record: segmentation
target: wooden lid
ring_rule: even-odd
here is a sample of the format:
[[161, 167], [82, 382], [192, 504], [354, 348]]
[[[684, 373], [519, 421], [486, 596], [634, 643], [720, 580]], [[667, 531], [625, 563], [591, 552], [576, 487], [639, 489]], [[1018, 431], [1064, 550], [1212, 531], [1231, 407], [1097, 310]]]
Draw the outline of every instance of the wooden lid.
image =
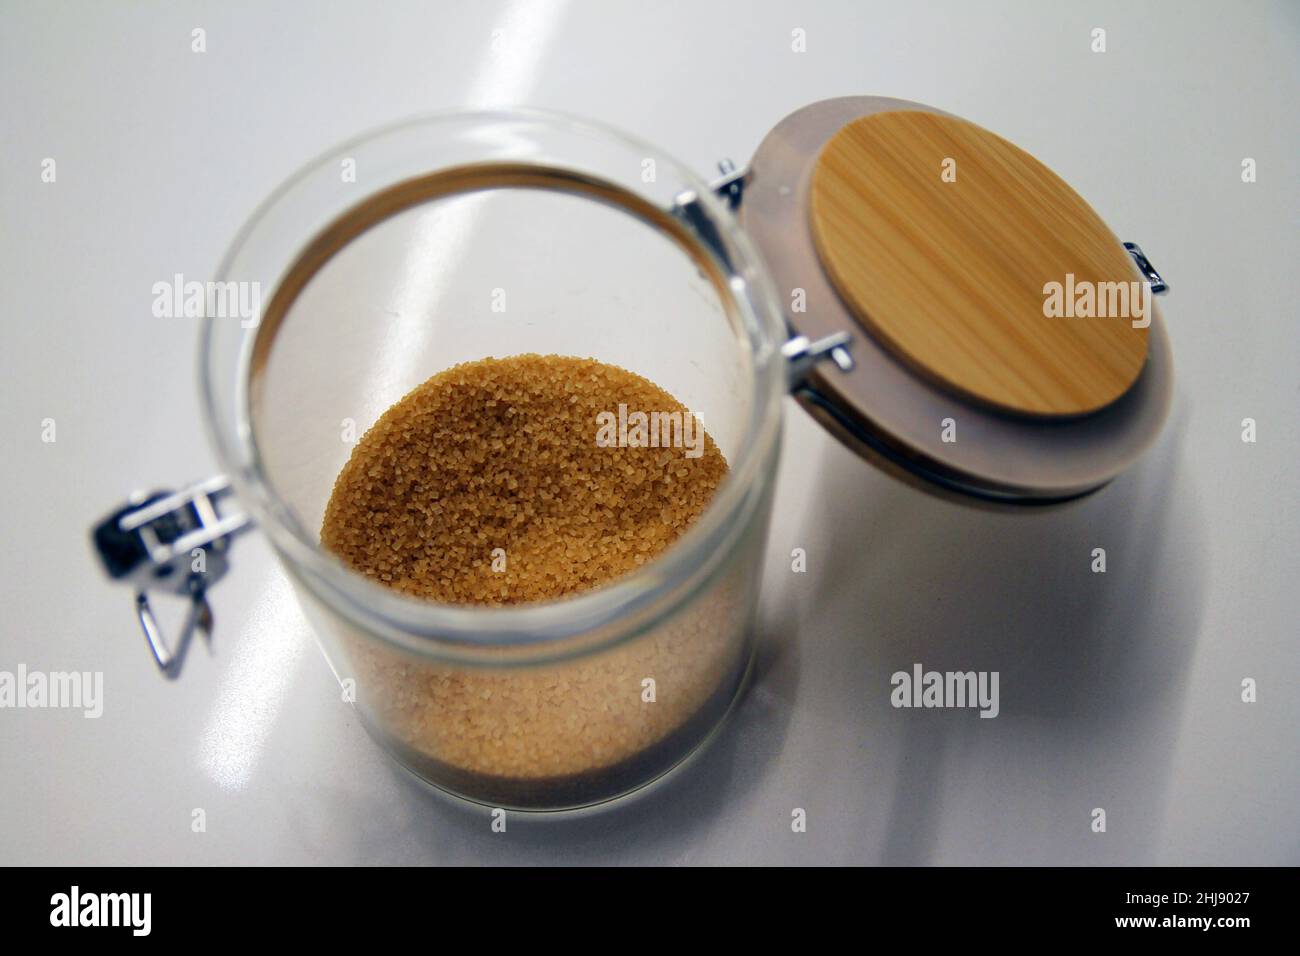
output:
[[[826, 142], [815, 163], [810, 183], [809, 214], [817, 252], [839, 295], [868, 330], [908, 366], [958, 394], [1005, 411], [1034, 416], [1079, 416], [1105, 408], [1126, 393], [1138, 378], [1148, 355], [1147, 328], [1133, 326], [1143, 302], [1122, 297], [1142, 288], [1127, 251], [1091, 207], [1053, 172], [1013, 144], [969, 122], [930, 111], [896, 110], [865, 115], [848, 123]], [[1048, 283], [1059, 283], [1062, 314], [1045, 315]], [[1071, 293], [1092, 286], [1092, 301], [1076, 300]]]
[[[1111, 404], [1085, 415], [1008, 414], [1006, 409], [968, 396], [905, 360], [850, 307], [846, 294], [836, 287], [814, 237], [812, 206], [813, 179], [826, 146], [854, 122], [883, 114], [924, 113], [970, 127], [959, 120], [925, 104], [884, 97], [851, 96], [812, 103], [783, 118], [762, 141], [752, 159], [739, 215], [766, 262], [774, 290], [791, 305], [786, 317], [793, 333], [815, 341], [848, 331], [851, 363], [820, 362], [795, 389], [795, 396], [830, 432], [873, 464], [928, 491], [968, 503], [1033, 510], [1089, 494], [1129, 467], [1158, 436], [1172, 404], [1173, 353], [1159, 306], [1152, 301], [1145, 362], [1131, 387]], [[1041, 280], [1031, 316], [1042, 317]], [[957, 185], [969, 170], [958, 154]], [[943, 158], [933, 161], [937, 180]], [[1124, 279], [1139, 277], [1135, 268]]]

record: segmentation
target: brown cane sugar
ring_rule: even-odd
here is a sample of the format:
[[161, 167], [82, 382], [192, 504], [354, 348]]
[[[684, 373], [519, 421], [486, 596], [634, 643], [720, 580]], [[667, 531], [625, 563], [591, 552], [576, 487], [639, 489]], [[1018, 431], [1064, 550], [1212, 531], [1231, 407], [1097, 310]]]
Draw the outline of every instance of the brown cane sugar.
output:
[[[400, 592], [444, 603], [499, 606], [560, 599], [617, 580], [664, 552], [702, 514], [728, 470], [724, 456], [699, 425], [694, 449], [637, 442], [598, 442], [599, 424], [620, 409], [687, 418], [689, 411], [663, 389], [629, 371], [589, 359], [525, 355], [460, 364], [435, 375], [392, 406], [360, 440], [337, 480], [323, 518], [321, 542], [354, 570]], [[743, 622], [735, 620], [744, 574], [725, 572], [715, 595], [609, 651], [544, 666], [495, 669], [445, 664], [403, 652], [359, 635], [345, 642], [346, 665], [356, 678], [363, 710], [389, 742], [426, 767], [426, 776], [453, 782], [453, 788], [484, 793], [481, 776], [504, 785], [486, 790], [528, 801], [530, 784], [555, 783], [579, 802], [582, 790], [568, 786], [585, 774], [607, 774], [682, 735], [731, 692], [747, 659]]]
[[462, 364], [437, 374], [392, 406], [359, 442], [337, 480], [322, 523], [322, 543], [355, 570], [404, 593], [455, 604], [512, 604], [551, 599], [602, 585], [632, 571], [673, 543], [702, 513], [728, 468], [713, 439], [704, 434], [702, 455], [691, 457], [675, 447], [600, 447], [597, 417], [620, 409], [690, 415], [671, 395], [640, 376], [593, 360], [555, 356], [523, 355]]

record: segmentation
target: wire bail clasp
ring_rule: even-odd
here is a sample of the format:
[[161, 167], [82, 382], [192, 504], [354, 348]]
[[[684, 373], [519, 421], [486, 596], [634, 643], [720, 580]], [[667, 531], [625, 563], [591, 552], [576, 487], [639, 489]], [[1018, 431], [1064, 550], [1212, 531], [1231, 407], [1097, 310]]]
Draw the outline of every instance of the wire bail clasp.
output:
[[[210, 640], [213, 617], [206, 597], [208, 589], [229, 569], [228, 548], [233, 537], [252, 526], [250, 517], [236, 508], [223, 515], [222, 502], [232, 494], [229, 480], [224, 476], [214, 476], [178, 492], [159, 492], [133, 495], [128, 504], [109, 515], [93, 528], [92, 539], [106, 573], [113, 580], [134, 586], [136, 615], [155, 661], [168, 679], [177, 677], [195, 632]], [[152, 609], [148, 592], [161, 589], [188, 598], [191, 606], [181, 633], [174, 647], [167, 641]]]

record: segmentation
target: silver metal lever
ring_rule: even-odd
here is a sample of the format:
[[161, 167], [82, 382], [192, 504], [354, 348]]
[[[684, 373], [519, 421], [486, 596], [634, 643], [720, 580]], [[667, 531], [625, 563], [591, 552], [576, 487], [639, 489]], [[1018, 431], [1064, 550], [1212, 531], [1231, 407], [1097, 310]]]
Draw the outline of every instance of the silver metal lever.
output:
[[171, 679], [178, 676], [192, 638], [196, 632], [202, 633], [205, 641], [210, 641], [213, 621], [211, 609], [206, 599], [206, 589], [200, 576], [192, 575], [186, 581], [193, 588], [189, 613], [174, 649], [169, 646], [153, 612], [147, 591], [137, 591], [135, 597], [137, 617], [155, 660], [164, 675]]
[[[228, 550], [232, 538], [251, 527], [251, 519], [240, 510], [224, 507], [231, 494], [230, 482], [223, 476], [212, 477], [178, 492], [162, 492], [133, 496], [129, 502], [102, 520], [93, 530], [92, 539], [106, 573], [113, 580], [134, 586], [137, 617], [155, 661], [166, 676], [176, 678], [195, 632], [211, 637], [212, 615], [206, 599], [207, 590], [229, 569]], [[182, 633], [174, 645], [167, 640], [155, 616], [149, 598], [150, 590], [163, 590], [187, 598], [191, 605]]]
[[1169, 290], [1169, 286], [1148, 259], [1139, 245], [1131, 242], [1124, 242], [1123, 246], [1133, 259], [1139, 270], [1150, 287], [1152, 295], [1165, 295]]

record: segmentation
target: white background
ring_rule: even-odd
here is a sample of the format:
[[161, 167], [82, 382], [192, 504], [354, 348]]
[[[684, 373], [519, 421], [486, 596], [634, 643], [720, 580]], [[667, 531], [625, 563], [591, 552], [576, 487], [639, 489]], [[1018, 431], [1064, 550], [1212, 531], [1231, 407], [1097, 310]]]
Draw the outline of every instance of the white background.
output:
[[[99, 721], [68, 711], [0, 710], [0, 863], [402, 862], [879, 863], [1300, 863], [1297, 530], [1297, 67], [1300, 21], [1297, 4], [696, 3], [0, 4], [0, 309], [4, 412], [0, 669], [103, 670], [107, 703]], [[1173, 287], [1163, 306], [1176, 353], [1177, 406], [1161, 441], [1136, 469], [1081, 506], [1039, 517], [989, 515], [931, 499], [873, 472], [790, 405], [760, 623], [765, 643], [758, 681], [709, 750], [647, 794], [594, 813], [511, 820], [506, 834], [491, 834], [487, 812], [426, 792], [372, 745], [345, 704], [263, 540], [247, 536], [216, 593], [215, 655], [192, 654], [181, 681], [170, 685], [153, 670], [124, 592], [102, 580], [88, 546], [89, 525], [135, 487], [177, 486], [215, 470], [198, 422], [194, 320], [153, 318], [151, 284], [176, 274], [207, 276], [254, 205], [303, 162], [358, 131], [431, 109], [516, 101], [595, 117], [659, 144], [707, 176], [724, 155], [743, 163], [772, 124], [801, 105], [843, 94], [881, 94], [926, 102], [984, 125], [1026, 148], [1071, 181], [1122, 237], [1140, 242]], [[888, 675], [912, 665], [1001, 671], [1001, 715], [891, 709]], [[808, 549], [809, 573], [790, 573], [791, 548]], [[1089, 573], [1092, 548], [1108, 549], [1108, 574]], [[1258, 420], [1258, 443], [1241, 442], [1242, 418]], [[808, 833], [791, 833], [793, 807], [807, 809]], [[1107, 29], [1107, 53], [1090, 52], [1092, 28]], [[1107, 809], [1107, 833], [1090, 832], [1092, 808]], [[1258, 703], [1240, 701], [1244, 677], [1258, 680]], [[207, 53], [190, 52], [192, 28], [207, 30]], [[57, 159], [57, 183], [40, 182], [43, 158]], [[1258, 182], [1241, 182], [1242, 158], [1257, 160]], [[791, 52], [792, 29], [806, 29], [807, 53]], [[192, 809], [206, 810], [207, 833], [191, 833]], [[41, 442], [44, 418], [56, 419], [57, 442]], [[492, 30], [504, 29], [505, 53], [491, 54]]]

